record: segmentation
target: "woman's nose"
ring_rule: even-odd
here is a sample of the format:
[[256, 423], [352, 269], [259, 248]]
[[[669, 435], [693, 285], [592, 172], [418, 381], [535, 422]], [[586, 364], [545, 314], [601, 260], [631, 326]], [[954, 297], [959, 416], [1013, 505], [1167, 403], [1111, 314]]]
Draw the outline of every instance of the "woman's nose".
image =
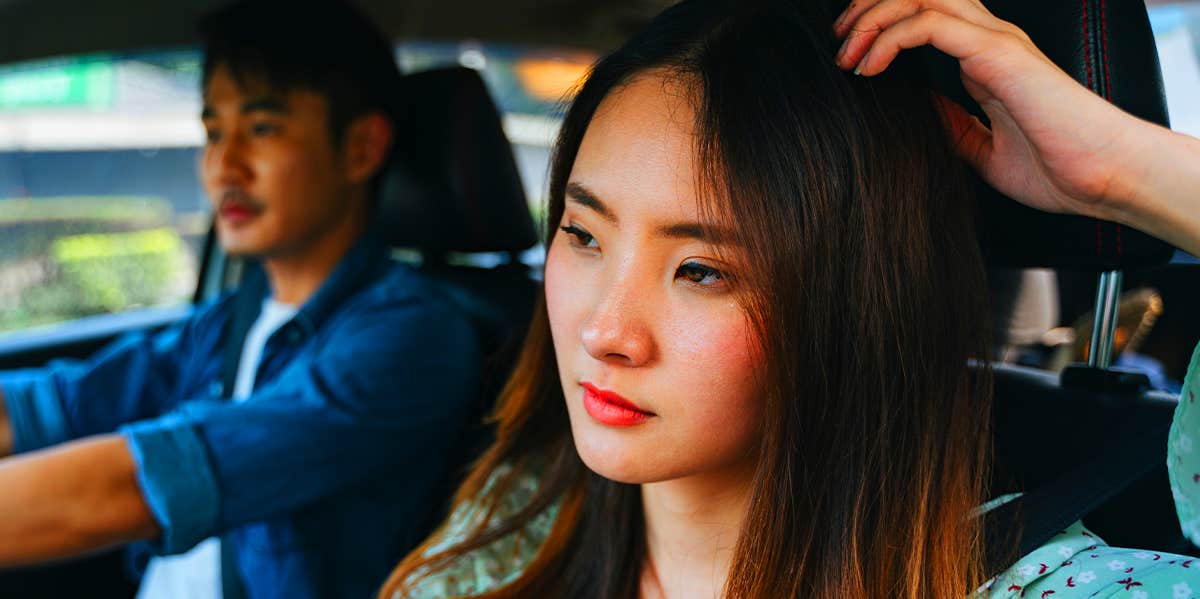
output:
[[584, 322], [581, 331], [582, 342], [587, 352], [595, 359], [630, 367], [642, 366], [653, 360], [655, 349], [652, 328], [647, 318], [650, 307], [647, 303], [646, 294], [639, 294], [636, 289], [616, 285], [606, 292]]

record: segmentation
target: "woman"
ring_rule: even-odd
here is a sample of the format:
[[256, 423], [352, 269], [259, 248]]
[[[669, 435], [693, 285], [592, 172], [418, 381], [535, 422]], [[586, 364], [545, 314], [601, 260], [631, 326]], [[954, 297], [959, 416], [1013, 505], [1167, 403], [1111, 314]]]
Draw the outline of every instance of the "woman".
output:
[[[1010, 67], [1034, 68], [1029, 85], [1073, 86], [1028, 45], [1020, 58], [1002, 58], [1024, 38], [968, 0], [946, 0], [939, 18], [912, 1], [853, 6], [837, 23], [815, 3], [688, 1], [672, 7], [615, 53], [598, 63], [565, 119], [553, 165], [545, 299], [497, 411], [498, 439], [461, 488], [449, 522], [399, 566], [383, 597], [963, 597], [986, 581], [977, 508], [985, 502], [988, 379], [968, 376], [966, 360], [987, 356], [982, 275], [962, 171], [948, 139], [996, 186], [1044, 208], [1116, 215], [1171, 240], [1200, 239], [1189, 216], [1148, 209], [1143, 216], [1112, 200], [1118, 187], [1069, 172], [1070, 151], [1086, 151], [1093, 138], [1069, 139], [1065, 151], [1001, 118], [992, 132], [949, 105], [941, 107], [957, 135], [943, 136], [934, 98], [898, 65], [879, 76], [901, 49], [929, 41], [962, 60], [969, 89], [1020, 118], [1036, 110], [1019, 85], [996, 86]], [[1024, 573], [1022, 561], [990, 586], [996, 596], [1030, 590], [1060, 570]], [[1052, 165], [1042, 179], [1006, 176], [1013, 165]], [[876, 78], [848, 78], [835, 67], [836, 37], [851, 32], [836, 64]], [[1120, 113], [1081, 99], [1091, 114], [1122, 122]]]

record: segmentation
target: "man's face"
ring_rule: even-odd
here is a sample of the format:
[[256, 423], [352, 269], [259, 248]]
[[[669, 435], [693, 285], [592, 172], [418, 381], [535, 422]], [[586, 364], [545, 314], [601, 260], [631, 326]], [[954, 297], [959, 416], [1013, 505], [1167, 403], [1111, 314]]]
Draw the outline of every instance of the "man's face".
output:
[[261, 81], [247, 80], [240, 86], [226, 67], [218, 66], [212, 73], [205, 91], [202, 120], [208, 136], [201, 161], [201, 177], [216, 216], [218, 237], [227, 253], [234, 255], [278, 258], [302, 253], [350, 214], [348, 191], [352, 186], [341, 160], [341, 153], [331, 137], [327, 101], [321, 95], [307, 90], [275, 91]]

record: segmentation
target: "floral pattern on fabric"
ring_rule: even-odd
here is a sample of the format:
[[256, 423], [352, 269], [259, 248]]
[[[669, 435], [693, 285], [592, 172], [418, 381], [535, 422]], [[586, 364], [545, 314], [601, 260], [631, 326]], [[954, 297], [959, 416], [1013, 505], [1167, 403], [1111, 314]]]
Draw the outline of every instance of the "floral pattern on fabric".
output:
[[[469, 597], [499, 588], [515, 580], [532, 560], [547, 537], [558, 514], [559, 504], [555, 503], [536, 516], [527, 527], [456, 559], [448, 565], [432, 574], [421, 577], [424, 572], [419, 571], [413, 575], [421, 578], [403, 597], [397, 592], [392, 599], [442, 599], [456, 597]], [[462, 505], [455, 509], [444, 528], [435, 534], [438, 541], [426, 550], [425, 555], [430, 556], [447, 549], [463, 540], [480, 524], [484, 514], [472, 505]], [[494, 514], [493, 521], [501, 521], [528, 505], [537, 490], [539, 477], [537, 472], [518, 473], [516, 483]], [[482, 490], [482, 495], [488, 495], [496, 482], [511, 472], [511, 467], [501, 466], [490, 478]]]
[[[976, 594], [977, 599], [1071, 599], [1094, 598], [1131, 599], [1200, 599], [1200, 559], [1158, 552], [1113, 548], [1077, 522], [980, 588]], [[557, 516], [557, 505], [540, 514], [529, 527], [457, 560], [445, 569], [424, 578], [407, 597], [396, 596], [392, 599], [443, 599], [451, 597], [471, 597], [514, 581], [533, 559]], [[1178, 514], [1185, 535], [1195, 544], [1200, 545], [1200, 446], [1200, 408], [1194, 403], [1200, 394], [1200, 345], [1193, 354], [1169, 436], [1168, 469]], [[442, 541], [429, 549], [432, 553], [462, 540], [481, 515], [474, 510], [459, 507], [439, 535]], [[536, 473], [525, 474], [501, 511], [512, 514], [528, 502], [539, 484]], [[492, 480], [509, 472], [503, 468]]]
[[1041, 547], [1022, 558], [1008, 570], [991, 581], [980, 591], [979, 596], [989, 599], [1031, 598], [1038, 599], [1106, 598], [1152, 599], [1200, 599], [1200, 560], [1171, 554], [1108, 547], [1080, 523], [1076, 523]]
[[1200, 346], [1197, 346], [1180, 393], [1180, 400], [1176, 409], [1169, 435], [1168, 454], [1168, 471], [1177, 513], [1184, 535], [1195, 545], [1200, 546], [1200, 515], [1196, 512], [1200, 504], [1200, 450], [1194, 446], [1200, 431], [1200, 406], [1195, 405], [1200, 392]]

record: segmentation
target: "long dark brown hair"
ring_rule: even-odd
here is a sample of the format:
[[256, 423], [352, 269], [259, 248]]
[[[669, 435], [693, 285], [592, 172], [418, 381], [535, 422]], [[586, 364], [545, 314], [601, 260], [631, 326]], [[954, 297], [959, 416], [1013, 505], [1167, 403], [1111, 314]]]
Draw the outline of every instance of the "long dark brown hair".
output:
[[[983, 269], [973, 230], [973, 208], [964, 168], [945, 137], [933, 95], [904, 63], [869, 81], [838, 70], [834, 64], [833, 8], [818, 1], [686, 0], [663, 13], [621, 48], [597, 63], [565, 116], [552, 166], [548, 222], [562, 218], [566, 182], [589, 121], [606, 95], [635, 78], [653, 72], [687, 82], [697, 117], [697, 150], [711, 214], [733, 228], [755, 271], [745, 284], [744, 302], [765, 348], [762, 437], [749, 505], [725, 588], [725, 597], [744, 599], [795, 597], [963, 597], [984, 581], [982, 530], [972, 512], [981, 502], [988, 461], [990, 377], [969, 375], [968, 361], [988, 354], [987, 310]], [[610, 599], [635, 596], [646, 553], [639, 487], [607, 480], [588, 470], [575, 453], [544, 305], [537, 310], [520, 359], [496, 409], [497, 441], [479, 461], [454, 500], [489, 513], [465, 540], [434, 551], [432, 542], [417, 549], [398, 568], [383, 592], [387, 597], [471, 551], [515, 532], [556, 502], [561, 508], [545, 543], [517, 580], [481, 595], [488, 598], [555, 597]], [[540, 471], [540, 486], [527, 506], [516, 515], [493, 516], [521, 472]]]

